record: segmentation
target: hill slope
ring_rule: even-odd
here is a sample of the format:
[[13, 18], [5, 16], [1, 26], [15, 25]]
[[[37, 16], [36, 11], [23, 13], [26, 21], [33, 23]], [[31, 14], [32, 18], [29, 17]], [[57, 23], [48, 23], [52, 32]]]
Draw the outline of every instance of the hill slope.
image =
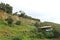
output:
[[[38, 38], [36, 37], [36, 33], [38, 33], [37, 28], [34, 26], [34, 23], [39, 22], [40, 23], [39, 21], [33, 20], [32, 19], [27, 19], [27, 18], [19, 17], [15, 15], [13, 16], [13, 15], [10, 15], [14, 21], [15, 22], [19, 20], [21, 21], [21, 24], [16, 26], [13, 25], [10, 27], [5, 22], [4, 20], [6, 19], [6, 17], [2, 17], [2, 16], [4, 16], [4, 15], [6, 16], [6, 15], [8, 15], [7, 17], [9, 16], [8, 14], [4, 14], [4, 12], [1, 13], [0, 11], [1, 14], [2, 14], [2, 16], [0, 16], [0, 17], [2, 17], [2, 18], [0, 18], [0, 38], [1, 40], [14, 40], [16, 38], [16, 40], [19, 38], [19, 39], [22, 39], [22, 40], [53, 40], [53, 39], [47, 39], [47, 38], [41, 39], [41, 38]], [[55, 28], [57, 32], [58, 31], [59, 32], [60, 31], [60, 24], [52, 23], [52, 22], [44, 22], [42, 23], [43, 25], [41, 26], [50, 25], [53, 26], [53, 28]], [[4, 18], [3, 20], [2, 18]], [[3, 15], [4, 14], [4, 15]], [[38, 36], [39, 36], [39, 35]]]
[[[12, 27], [9, 27], [5, 22], [6, 17], [8, 17], [9, 15], [7, 14], [4, 13], [6, 12], [0, 11], [0, 15], [1, 13], [0, 18], [0, 39], [3, 40], [13, 40], [13, 38], [18, 37], [24, 40], [27, 40], [25, 39], [30, 40], [26, 37], [31, 35], [30, 31], [36, 29], [33, 24], [33, 23], [37, 22], [35, 21], [30, 19], [26, 19], [21, 17], [10, 15], [12, 18], [15, 22], [18, 20], [22, 21], [21, 22], [21, 25], [17, 25], [17, 26], [12, 25]], [[25, 35], [26, 35], [26, 36], [25, 37]], [[7, 16], [7, 15], [8, 15], [8, 16]]]

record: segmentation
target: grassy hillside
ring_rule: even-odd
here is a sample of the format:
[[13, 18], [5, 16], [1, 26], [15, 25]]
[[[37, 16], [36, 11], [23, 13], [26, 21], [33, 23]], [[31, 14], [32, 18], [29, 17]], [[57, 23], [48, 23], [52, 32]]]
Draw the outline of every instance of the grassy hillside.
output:
[[[0, 40], [60, 40], [60, 24], [58, 24], [50, 22], [40, 22], [40, 20], [35, 18], [33, 18], [25, 14], [26, 13], [22, 11], [18, 11], [22, 14], [17, 14], [17, 13], [16, 11], [14, 15], [12, 12], [13, 7], [8, 4], [2, 3], [0, 3]], [[53, 30], [48, 31], [39, 29], [39, 27], [43, 27], [41, 26], [52, 26]], [[42, 31], [39, 31], [40, 30]]]
[[6, 40], [10, 39], [14, 37], [19, 37], [23, 38], [24, 33], [23, 35], [24, 32], [29, 32], [31, 30], [35, 29], [34, 26], [30, 25], [22, 25], [22, 24], [18, 26], [12, 27], [14, 26], [10, 27], [9, 26], [4, 24], [4, 21], [3, 23], [1, 19], [0, 22], [0, 38], [1, 40], [5, 40], [6, 38]]
[[[43, 22], [42, 24], [41, 22], [35, 20], [29, 19], [28, 18], [18, 17], [17, 15], [11, 15], [11, 14], [4, 14], [5, 16], [8, 15], [7, 17], [10, 15], [14, 21], [14, 22], [10, 28], [9, 25], [6, 24], [7, 23], [5, 20], [6, 18], [5, 17], [0, 18], [0, 40], [19, 40], [20, 39], [20, 40], [53, 40], [53, 38], [52, 39], [49, 39], [49, 38], [43, 38], [43, 37], [42, 38], [38, 38], [40, 35], [38, 35], [39, 33], [37, 29], [34, 25], [37, 22], [40, 24], [40, 26], [51, 25], [55, 30], [59, 32], [60, 31], [60, 24], [52, 23], [52, 22]], [[18, 20], [21, 21], [21, 24], [20, 25], [16, 25], [14, 24], [16, 21], [18, 21]], [[4, 18], [3, 20], [2, 18]], [[56, 40], [55, 38], [54, 40]], [[3, 14], [4, 12], [2, 14]], [[43, 34], [42, 35], [43, 36]], [[1, 16], [0, 16], [1, 17]], [[41, 33], [40, 33], [41, 34]], [[37, 36], [38, 35], [38, 36]]]
[[[49, 39], [43, 38], [45, 39], [35, 38], [31, 38], [28, 36], [35, 35], [34, 31], [37, 32], [35, 31], [36, 27], [31, 24], [25, 24], [27, 25], [23, 24], [22, 24], [18, 26], [12, 27], [14, 26], [10, 27], [3, 22], [2, 21], [1, 19], [0, 21], [0, 40], [13, 40], [15, 38], [19, 38], [23, 40], [51, 40], [53, 39]], [[33, 31], [32, 33], [30, 32]]]

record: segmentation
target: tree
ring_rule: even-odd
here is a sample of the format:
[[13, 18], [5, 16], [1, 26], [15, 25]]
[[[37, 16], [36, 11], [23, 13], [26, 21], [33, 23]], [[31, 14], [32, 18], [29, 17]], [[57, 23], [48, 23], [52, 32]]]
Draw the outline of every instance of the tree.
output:
[[1, 3], [0, 6], [0, 10], [6, 11], [5, 10], [5, 3]]
[[18, 12], [22, 13], [18, 16], [20, 17], [24, 17], [25, 16], [25, 12], [21, 11]]
[[19, 15], [17, 13], [19, 12], [16, 12], [12, 15]]
[[0, 3], [0, 10], [2, 10], [8, 13], [12, 13], [12, 6], [8, 5], [10, 4]]
[[5, 9], [7, 13], [12, 13], [12, 7], [8, 4], [4, 5], [6, 6]]

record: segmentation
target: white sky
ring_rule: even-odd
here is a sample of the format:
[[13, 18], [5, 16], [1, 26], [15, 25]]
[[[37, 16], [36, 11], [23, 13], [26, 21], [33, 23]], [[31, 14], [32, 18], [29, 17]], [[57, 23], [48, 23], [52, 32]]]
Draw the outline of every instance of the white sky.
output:
[[16, 12], [20, 10], [23, 10], [26, 14], [31, 16], [35, 18], [38, 18], [42, 21], [48, 21], [58, 23], [60, 23], [60, 0], [0, 0], [0, 2], [2, 2], [10, 4], [12, 7], [13, 5], [13, 12]]

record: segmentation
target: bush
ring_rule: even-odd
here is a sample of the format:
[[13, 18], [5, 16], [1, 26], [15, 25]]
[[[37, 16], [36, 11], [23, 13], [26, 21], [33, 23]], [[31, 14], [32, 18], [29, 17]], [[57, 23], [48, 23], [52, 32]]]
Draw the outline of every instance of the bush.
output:
[[54, 34], [53, 32], [45, 32], [45, 37], [48, 38], [53, 38]]
[[53, 33], [54, 31], [54, 38], [59, 38], [60, 36], [60, 32], [54, 29]]
[[33, 29], [29, 31], [29, 36], [28, 34], [29, 38], [36, 38], [37, 30], [38, 29], [33, 28], [35, 29]]
[[39, 38], [53, 38], [54, 36], [54, 32], [50, 31], [49, 32], [43, 31], [42, 32], [38, 32], [36, 37]]
[[41, 24], [37, 22], [33, 25], [36, 27], [39, 27], [40, 25]]
[[44, 38], [45, 37], [43, 33], [41, 32], [36, 34], [38, 35], [35, 37], [40, 38]]
[[12, 23], [13, 23], [13, 19], [9, 16], [6, 20], [9, 26], [11, 27]]
[[16, 24], [16, 25], [20, 25], [21, 23], [21, 21], [17, 21]]
[[23, 40], [18, 37], [16, 37], [12, 39], [15, 40]]

